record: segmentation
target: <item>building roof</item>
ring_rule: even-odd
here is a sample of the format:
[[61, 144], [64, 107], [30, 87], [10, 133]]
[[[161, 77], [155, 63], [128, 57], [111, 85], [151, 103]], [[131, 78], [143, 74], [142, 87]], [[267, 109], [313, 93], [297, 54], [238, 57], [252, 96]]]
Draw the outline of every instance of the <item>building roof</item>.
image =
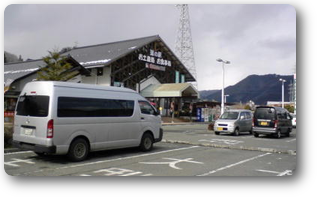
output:
[[14, 63], [10, 63], [4, 64], [4, 80], [5, 84], [11, 83], [15, 80], [30, 74], [37, 71], [39, 68], [45, 66], [45, 63], [41, 60], [33, 60], [31, 61], [20, 62]]
[[[182, 66], [182, 71], [185, 73], [187, 81], [195, 81], [195, 79], [185, 66], [181, 62], [172, 51], [168, 47], [160, 37], [158, 34], [153, 36], [145, 37], [134, 39], [121, 41], [102, 44], [80, 47], [72, 49], [69, 51], [62, 54], [63, 55], [69, 55], [86, 68], [101, 67], [106, 66], [120, 58], [152, 42], [157, 41], [161, 43], [170, 53]], [[4, 82], [11, 80], [15, 80], [27, 75], [38, 70], [40, 66], [44, 66], [45, 65], [41, 58], [40, 60], [24, 61], [25, 62], [9, 63], [4, 65]]]
[[142, 96], [147, 97], [178, 97], [187, 96], [198, 97], [199, 93], [193, 86], [192, 84], [188, 83], [173, 83], [169, 84], [162, 84], [150, 85], [142, 90], [141, 93]]
[[116, 60], [154, 41], [161, 38], [157, 34], [156, 36], [152, 36], [134, 39], [122, 41], [108, 43], [88, 46], [75, 48], [70, 51], [64, 54], [69, 54], [75, 59], [82, 65], [87, 68], [92, 67], [99, 66], [97, 65], [103, 66], [107, 65]]
[[[18, 79], [25, 77], [34, 73], [38, 71], [38, 70], [46, 65], [44, 61], [41, 59], [39, 60], [34, 60], [22, 62], [12, 63], [5, 64], [4, 69], [4, 78], [5, 86], [8, 86], [13, 82]], [[72, 57], [68, 55], [67, 57], [67, 61], [71, 63], [73, 67], [72, 69], [75, 70], [79, 70], [80, 73], [85, 75], [89, 75], [90, 72], [86, 69], [73, 58]]]

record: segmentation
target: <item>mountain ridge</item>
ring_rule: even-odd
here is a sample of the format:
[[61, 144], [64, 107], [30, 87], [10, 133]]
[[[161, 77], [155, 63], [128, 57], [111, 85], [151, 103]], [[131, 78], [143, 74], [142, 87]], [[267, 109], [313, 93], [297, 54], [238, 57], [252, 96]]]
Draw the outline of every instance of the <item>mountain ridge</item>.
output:
[[[282, 82], [278, 79], [282, 78], [286, 80], [284, 84], [284, 88], [285, 92], [284, 99], [285, 102], [289, 101], [289, 84], [293, 83], [293, 75], [286, 75], [269, 74], [265, 75], [250, 75], [234, 85], [225, 88], [225, 95], [229, 95], [227, 98], [227, 102], [240, 102], [245, 103], [251, 100], [257, 104], [265, 105], [268, 101], [281, 101]], [[208, 100], [212, 100], [221, 101], [221, 90], [203, 90], [205, 91], [200, 91], [201, 99]]]

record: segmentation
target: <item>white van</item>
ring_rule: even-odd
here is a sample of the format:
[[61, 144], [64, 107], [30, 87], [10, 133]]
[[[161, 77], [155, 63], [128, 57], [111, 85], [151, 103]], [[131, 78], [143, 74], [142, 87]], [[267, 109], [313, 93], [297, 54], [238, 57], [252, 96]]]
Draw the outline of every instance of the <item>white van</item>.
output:
[[37, 82], [31, 82], [26, 84], [19, 97], [15, 113], [13, 141], [13, 145], [21, 149], [32, 150], [39, 155], [50, 154], [67, 154], [72, 161], [80, 161], [85, 159], [90, 151], [94, 151], [139, 146], [142, 151], [148, 151], [152, 149], [154, 143], [162, 140], [163, 132], [161, 128], [161, 117], [155, 108], [143, 97], [136, 92], [130, 89], [115, 87], [108, 87], [84, 84], [62, 82], [42, 81]]

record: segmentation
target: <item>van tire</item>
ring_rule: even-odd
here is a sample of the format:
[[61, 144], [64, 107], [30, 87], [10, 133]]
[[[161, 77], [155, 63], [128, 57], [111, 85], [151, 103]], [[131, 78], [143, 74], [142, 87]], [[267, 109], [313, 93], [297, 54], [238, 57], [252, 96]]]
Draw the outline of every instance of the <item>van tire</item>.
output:
[[279, 130], [277, 130], [277, 134], [276, 132], [275, 137], [279, 139], [280, 137], [281, 139], [281, 131]]
[[253, 132], [254, 137], [257, 137], [255, 138], [259, 137], [259, 134], [255, 132]]
[[85, 139], [81, 138], [76, 138], [71, 144], [68, 152], [68, 156], [71, 161], [77, 162], [85, 160], [88, 155], [89, 151], [89, 147], [87, 141]]
[[144, 133], [142, 137], [141, 142], [139, 147], [141, 151], [145, 152], [150, 151], [153, 147], [154, 139], [153, 141], [153, 136], [149, 133]]

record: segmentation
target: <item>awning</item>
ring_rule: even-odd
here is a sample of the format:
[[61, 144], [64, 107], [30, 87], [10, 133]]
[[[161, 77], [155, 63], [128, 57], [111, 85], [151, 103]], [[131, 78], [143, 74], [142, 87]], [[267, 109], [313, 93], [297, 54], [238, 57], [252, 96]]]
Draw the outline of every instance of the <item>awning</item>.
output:
[[151, 98], [160, 97], [199, 97], [199, 93], [198, 91], [192, 84], [188, 83], [174, 83], [172, 84], [164, 84], [150, 85], [142, 90], [140, 94], [145, 97]]

